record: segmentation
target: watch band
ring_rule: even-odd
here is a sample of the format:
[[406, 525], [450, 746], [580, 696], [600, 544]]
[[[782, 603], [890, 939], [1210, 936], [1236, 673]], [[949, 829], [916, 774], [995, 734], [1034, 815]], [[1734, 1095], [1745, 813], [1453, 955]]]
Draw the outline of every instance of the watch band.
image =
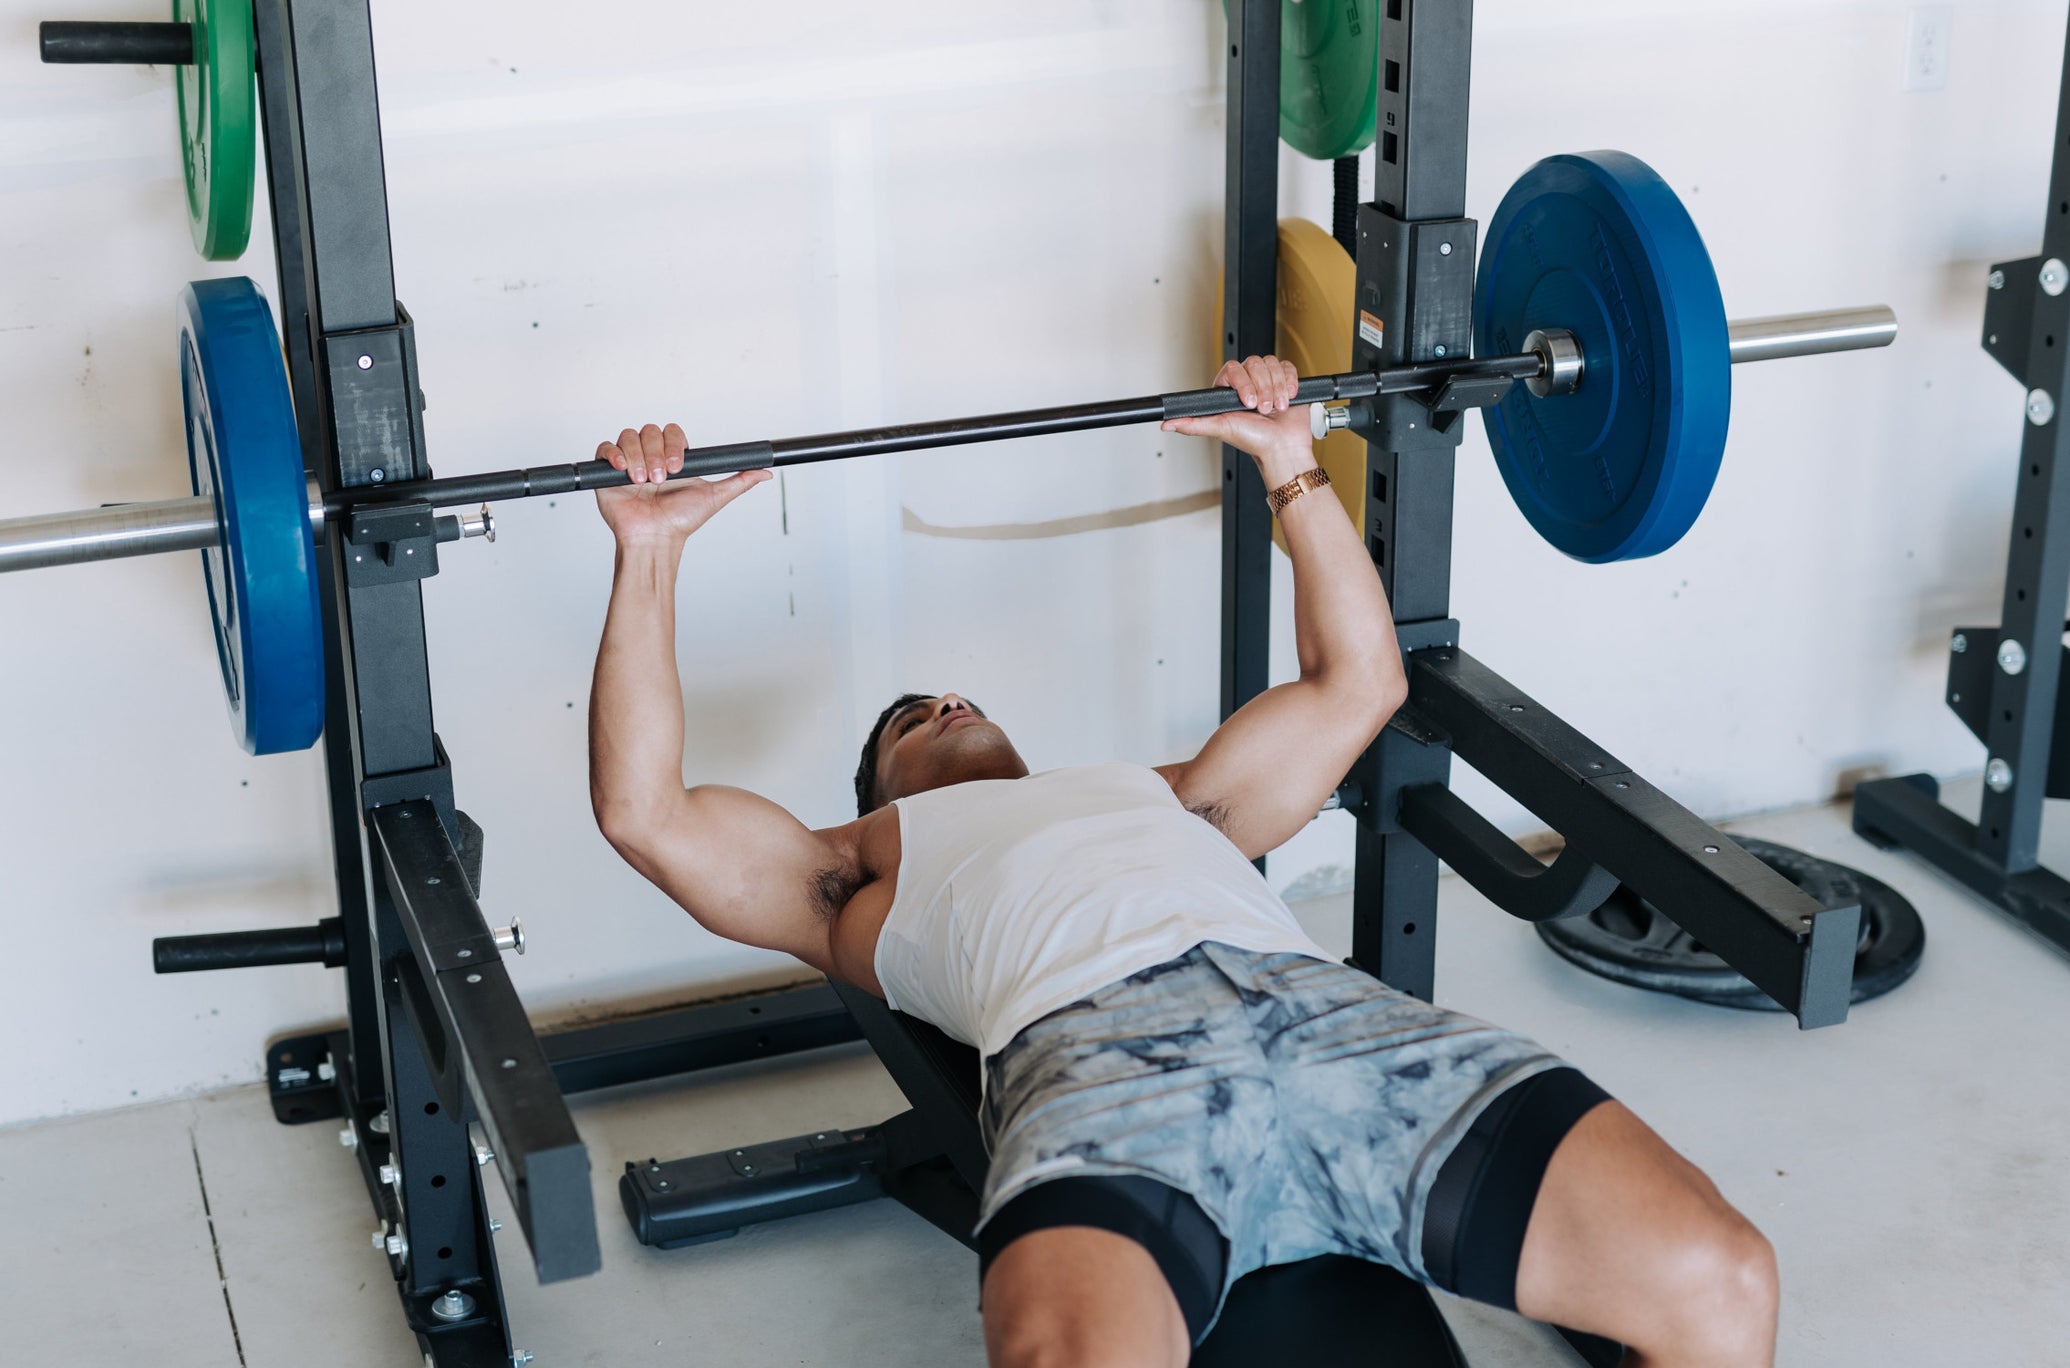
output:
[[1318, 467], [1303, 472], [1268, 493], [1268, 502], [1274, 515], [1282, 513], [1287, 506], [1306, 492], [1328, 486], [1331, 482], [1327, 472]]

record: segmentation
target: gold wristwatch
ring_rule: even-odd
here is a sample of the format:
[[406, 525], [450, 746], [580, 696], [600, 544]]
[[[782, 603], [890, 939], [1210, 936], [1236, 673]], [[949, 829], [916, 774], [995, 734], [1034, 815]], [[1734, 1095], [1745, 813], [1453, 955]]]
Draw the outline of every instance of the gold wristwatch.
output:
[[1274, 515], [1278, 515], [1290, 504], [1306, 492], [1328, 486], [1331, 482], [1327, 472], [1318, 467], [1303, 472], [1268, 493], [1268, 502]]

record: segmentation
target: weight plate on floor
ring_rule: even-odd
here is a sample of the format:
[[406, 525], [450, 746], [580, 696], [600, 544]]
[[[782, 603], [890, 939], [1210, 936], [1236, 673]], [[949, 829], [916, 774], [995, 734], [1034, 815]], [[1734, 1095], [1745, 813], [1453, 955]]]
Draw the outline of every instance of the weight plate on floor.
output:
[[324, 707], [323, 642], [307, 487], [284, 363], [271, 311], [252, 280], [240, 277], [192, 282], [180, 295], [181, 375], [193, 492], [216, 500], [220, 544], [201, 555], [233, 730], [246, 750], [259, 755], [308, 748], [322, 730]]
[[1478, 274], [1474, 324], [1476, 350], [1483, 355], [1515, 354], [1534, 328], [1566, 328], [1579, 338], [1586, 366], [1577, 392], [1540, 398], [1516, 384], [1500, 404], [1483, 411], [1488, 437], [1504, 481], [1525, 518], [1550, 544], [1578, 560], [1607, 563], [1666, 551], [1687, 532], [1707, 500], [1722, 458], [1729, 414], [1731, 366], [1727, 323], [1715, 272], [1694, 223], [1665, 181], [1638, 159], [1617, 151], [1556, 155], [1532, 166], [1507, 193], [1489, 224]]
[[[1589, 971], [1618, 982], [1727, 1007], [1780, 1011], [1779, 1005], [1654, 907], [1626, 888], [1620, 888], [1603, 906], [1586, 916], [1536, 924], [1539, 935], [1557, 954]], [[1862, 911], [1851, 998], [1856, 1004], [1887, 993], [1913, 975], [1923, 954], [1925, 930], [1917, 910], [1894, 889], [1864, 873], [1772, 842], [1742, 838], [1738, 844], [1829, 908], [1859, 903]]]
[[192, 26], [194, 62], [175, 68], [188, 212], [194, 245], [205, 259], [234, 260], [245, 252], [251, 226], [255, 185], [256, 121], [251, 0], [173, 0], [173, 19]]

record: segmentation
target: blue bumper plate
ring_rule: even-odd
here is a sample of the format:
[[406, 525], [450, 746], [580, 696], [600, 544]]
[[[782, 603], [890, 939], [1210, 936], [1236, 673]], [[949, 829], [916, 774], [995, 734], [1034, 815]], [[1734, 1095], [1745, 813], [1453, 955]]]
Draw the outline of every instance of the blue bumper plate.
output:
[[1710, 494], [1722, 458], [1729, 416], [1731, 368], [1727, 324], [1715, 273], [1695, 225], [1669, 186], [1645, 164], [1622, 152], [1555, 155], [1532, 166], [1507, 193], [1489, 224], [1478, 272], [1474, 326], [1480, 355], [1515, 354], [1533, 329], [1565, 328], [1578, 337], [1586, 366], [1576, 393], [1536, 398], [1521, 383], [1484, 415], [1490, 443], [1507, 488], [1529, 522], [1552, 546], [1581, 561], [1606, 562], [1654, 555], [1674, 545], [1692, 525]]
[[180, 294], [182, 387], [193, 490], [216, 501], [220, 545], [201, 554], [233, 729], [246, 750], [259, 755], [307, 748], [319, 738], [324, 714], [323, 640], [306, 482], [285, 368], [271, 311], [251, 280], [242, 277], [194, 282]]

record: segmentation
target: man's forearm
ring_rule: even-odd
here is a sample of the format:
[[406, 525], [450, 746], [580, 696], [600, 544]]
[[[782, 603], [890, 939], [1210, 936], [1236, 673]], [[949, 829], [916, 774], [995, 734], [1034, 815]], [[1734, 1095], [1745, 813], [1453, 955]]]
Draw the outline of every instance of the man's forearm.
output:
[[[1363, 688], [1399, 678], [1400, 670], [1391, 612], [1373, 563], [1354, 524], [1346, 516], [1340, 503], [1328, 490], [1312, 490], [1293, 500], [1278, 516], [1294, 572], [1294, 609], [1298, 660], [1303, 678], [1333, 680], [1357, 672], [1349, 681]], [[1313, 451], [1260, 464], [1270, 489], [1316, 464]]]
[[653, 819], [667, 799], [682, 793], [683, 701], [675, 654], [675, 585], [684, 547], [656, 542], [619, 546], [610, 603], [598, 656], [590, 703], [590, 775], [593, 810], [606, 835], [634, 832]]

